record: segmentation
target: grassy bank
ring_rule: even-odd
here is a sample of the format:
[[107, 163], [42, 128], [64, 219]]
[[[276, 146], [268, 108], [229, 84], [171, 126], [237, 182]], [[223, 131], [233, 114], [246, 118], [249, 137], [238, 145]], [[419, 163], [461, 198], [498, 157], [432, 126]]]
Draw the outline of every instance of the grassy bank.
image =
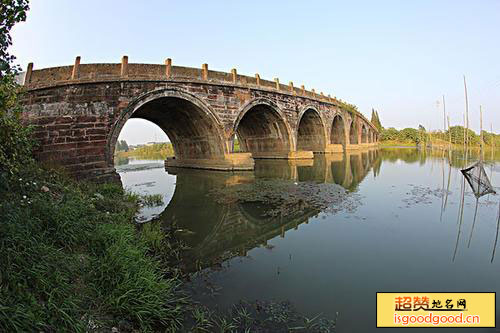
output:
[[144, 198], [123, 191], [119, 185], [76, 182], [53, 170], [45, 170], [34, 162], [8, 181], [1, 183], [0, 224], [0, 332], [108, 332], [115, 328], [121, 332], [287, 332], [291, 329], [300, 332], [334, 332], [335, 322], [320, 315], [310, 318], [298, 313], [289, 302], [264, 302], [257, 300], [251, 303], [239, 303], [227, 310], [215, 312], [195, 302], [182, 291], [186, 283], [179, 268], [181, 247], [157, 220], [139, 227], [133, 221], [140, 202], [145, 205], [154, 205], [158, 198], [154, 196]]
[[[420, 144], [414, 142], [409, 140], [381, 140], [379, 144], [380, 147], [417, 147], [423, 145], [431, 146], [437, 148], [448, 149], [450, 146], [449, 142], [442, 140], [436, 139], [438, 140], [427, 141]], [[500, 150], [500, 145], [495, 146], [491, 145], [484, 145], [484, 150], [487, 151], [496, 150]], [[457, 144], [451, 143], [451, 150], [463, 150], [464, 148], [463, 144]], [[473, 145], [469, 145], [469, 150], [480, 150], [480, 144], [475, 144]]]
[[[132, 157], [140, 159], [164, 159], [175, 156], [174, 150], [171, 142], [165, 143], [158, 143], [127, 150], [128, 151], [119, 150], [115, 150], [115, 158], [123, 158]], [[237, 137], [234, 141], [234, 152], [240, 152], [240, 145]]]
[[416, 143], [408, 141], [390, 140], [386, 140], [384, 141], [380, 141], [379, 146], [382, 147], [400, 147], [398, 146], [405, 147], [417, 147]]
[[173, 329], [180, 326], [183, 313], [182, 308], [187, 300], [177, 291], [180, 283], [175, 271], [155, 260], [153, 244], [158, 237], [157, 233], [137, 233], [133, 221], [139, 198], [125, 192], [117, 185], [97, 185], [75, 182], [53, 172], [48, 172], [34, 165], [18, 174], [16, 180], [8, 182], [1, 193], [0, 215], [2, 219], [0, 226], [0, 283], [0, 331], [9, 332], [24, 331], [85, 331], [116, 327], [126, 331], [136, 329], [143, 331]]
[[174, 156], [174, 152], [173, 147], [171, 143], [158, 143], [147, 146], [144, 146], [133, 149], [126, 151], [115, 151], [115, 157], [122, 158], [129, 157], [133, 157], [141, 159], [164, 159]]

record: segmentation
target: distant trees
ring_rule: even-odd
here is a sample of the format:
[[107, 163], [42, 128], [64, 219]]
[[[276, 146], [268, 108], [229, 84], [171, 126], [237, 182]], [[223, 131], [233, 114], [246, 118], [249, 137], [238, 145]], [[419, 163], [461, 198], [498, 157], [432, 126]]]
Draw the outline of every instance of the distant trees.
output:
[[382, 131], [383, 128], [380, 121], [379, 116], [377, 111], [372, 108], [371, 123], [377, 128], [379, 132]]
[[118, 140], [116, 144], [115, 151], [120, 152], [118, 151], [127, 152], [129, 151], [129, 147], [126, 141], [124, 140]]
[[486, 145], [491, 145], [495, 144], [495, 145], [500, 147], [500, 135], [497, 135], [493, 133], [489, 133], [489, 132], [483, 130], [483, 138]]
[[425, 137], [422, 137], [420, 131], [416, 129], [412, 128], [405, 128], [398, 133], [399, 140], [406, 142], [412, 142], [418, 144], [419, 144], [425, 141]]
[[[424, 126], [420, 125], [419, 124], [418, 129], [408, 128], [399, 131], [393, 127], [380, 130], [380, 141], [395, 141], [403, 143], [424, 144], [432, 138], [433, 143], [437, 140], [448, 142], [450, 139], [450, 132], [451, 134], [451, 143], [461, 145], [464, 143], [464, 133], [468, 138], [469, 145], [476, 146], [480, 144], [480, 136], [470, 129], [466, 131], [463, 126], [453, 126], [445, 132], [441, 131], [431, 132], [427, 131]], [[484, 141], [486, 145], [494, 145], [500, 148], [500, 135], [483, 131]]]
[[475, 132], [470, 129], [469, 128], [467, 133], [464, 127], [462, 126], [451, 126], [450, 129], [445, 132], [448, 137], [450, 132], [451, 132], [451, 140], [453, 144], [463, 144], [464, 142], [464, 133], [468, 138], [469, 145], [478, 145], [480, 142], [480, 138]]
[[398, 131], [397, 129], [393, 128], [383, 129], [380, 133], [380, 141], [395, 141], [403, 143], [418, 144], [423, 144], [426, 140], [427, 135], [424, 128], [421, 125], [418, 130], [413, 128], [406, 128], [402, 130]]
[[150, 145], [138, 147], [138, 148], [131, 150], [128, 156], [130, 156], [149, 159], [153, 158], [154, 159], [164, 159], [175, 155], [173, 148], [172, 143], [168, 142], [169, 143], [158, 143]]
[[380, 133], [380, 139], [383, 141], [394, 141], [398, 140], [399, 131], [396, 129], [392, 127], [391, 127], [387, 129], [382, 129], [382, 131]]

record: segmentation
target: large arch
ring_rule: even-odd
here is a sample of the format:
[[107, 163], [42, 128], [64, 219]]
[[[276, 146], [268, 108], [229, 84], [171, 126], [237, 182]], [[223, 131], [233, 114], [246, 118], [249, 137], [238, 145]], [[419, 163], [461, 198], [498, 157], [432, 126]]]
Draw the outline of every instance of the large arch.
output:
[[176, 159], [183, 160], [210, 159], [218, 160], [224, 158], [225, 146], [220, 123], [212, 110], [197, 98], [187, 93], [172, 89], [160, 89], [142, 95], [130, 103], [128, 107], [122, 112], [112, 128], [107, 145], [107, 157], [108, 165], [112, 166], [115, 144], [121, 130], [129, 118], [141, 118], [152, 122], [160, 127], [167, 135], [172, 143]]
[[365, 124], [363, 123], [361, 127], [361, 143], [368, 143], [368, 130]]
[[356, 121], [357, 120], [353, 119], [350, 126], [349, 137], [349, 143], [352, 144], [358, 144], [358, 133], [357, 128]]
[[286, 157], [291, 150], [293, 146], [290, 129], [281, 111], [270, 101], [263, 99], [258, 99], [249, 103], [244, 107], [234, 125], [234, 130], [239, 140], [241, 152], [250, 152], [254, 158], [281, 157]]
[[333, 120], [331, 129], [330, 138], [330, 143], [333, 144], [345, 144], [345, 129], [344, 122], [343, 118], [339, 115], [336, 115]]
[[297, 131], [297, 150], [307, 151], [322, 152], [325, 150], [326, 141], [325, 138], [325, 127], [321, 117], [319, 113], [316, 109], [312, 108], [306, 108], [301, 114], [299, 118], [298, 126]]

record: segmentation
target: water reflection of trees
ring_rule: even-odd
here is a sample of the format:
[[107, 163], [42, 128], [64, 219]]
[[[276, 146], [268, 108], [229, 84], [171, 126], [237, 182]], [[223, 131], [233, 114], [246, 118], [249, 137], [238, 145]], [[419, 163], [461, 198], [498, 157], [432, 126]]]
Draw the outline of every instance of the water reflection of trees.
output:
[[206, 265], [236, 255], [245, 254], [248, 250], [264, 244], [270, 239], [279, 236], [284, 237], [288, 230], [297, 228], [301, 223], [308, 223], [310, 217], [317, 215], [320, 211], [316, 209], [298, 207], [286, 216], [276, 217], [265, 216], [264, 212], [270, 208], [261, 202], [228, 203], [224, 204], [216, 203], [210, 192], [213, 188], [253, 182], [257, 178], [265, 178], [286, 180], [298, 182], [336, 183], [353, 192], [375, 165], [380, 171], [380, 154], [374, 149], [344, 154], [333, 154], [317, 155], [314, 160], [267, 160], [257, 161], [254, 172], [232, 173], [183, 169], [168, 169], [168, 173], [175, 173], [177, 177], [175, 191], [170, 202], [159, 218], [164, 224], [179, 230], [179, 235], [190, 247], [188, 264], [192, 263], [191, 269], [195, 269], [195, 263], [202, 261]]
[[[381, 156], [381, 160], [395, 162], [399, 160], [409, 164], [419, 162], [422, 166], [427, 159], [438, 160], [444, 160], [453, 167], [458, 168], [462, 168], [467, 164], [479, 160], [480, 152], [478, 149], [470, 149], [466, 154], [464, 150], [459, 149], [448, 151], [440, 149], [399, 148], [383, 148], [378, 151]], [[484, 151], [483, 159], [487, 164], [493, 161], [498, 161], [500, 158], [500, 150], [493, 150], [489, 149]]]

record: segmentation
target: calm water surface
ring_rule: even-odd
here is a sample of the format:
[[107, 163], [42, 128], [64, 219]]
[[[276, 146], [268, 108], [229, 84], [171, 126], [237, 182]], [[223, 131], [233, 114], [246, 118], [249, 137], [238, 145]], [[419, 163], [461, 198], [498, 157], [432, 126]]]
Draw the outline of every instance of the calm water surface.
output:
[[[194, 297], [207, 305], [223, 309], [241, 300], [289, 300], [302, 313], [311, 316], [321, 313], [332, 320], [338, 311], [338, 332], [395, 332], [390, 329], [376, 329], [376, 292], [448, 292], [500, 291], [500, 252], [492, 261], [500, 196], [488, 195], [480, 198], [476, 224], [472, 230], [475, 199], [467, 183], [463, 223], [459, 223], [458, 218], [462, 177], [459, 170], [465, 163], [462, 153], [454, 152], [450, 160], [447, 153], [425, 151], [409, 148], [388, 148], [350, 153], [318, 156], [312, 161], [256, 161], [255, 172], [231, 173], [181, 169], [164, 170], [162, 161], [128, 160], [117, 166], [124, 186], [135, 192], [164, 195], [165, 205], [142, 210], [140, 218], [146, 220], [154, 216], [167, 225], [174, 225], [184, 231], [183, 238], [191, 249], [184, 265], [193, 272], [201, 268], [204, 274], [197, 274], [191, 287]], [[342, 186], [358, 199], [354, 209], [331, 213], [307, 208], [282, 219], [263, 216], [267, 204], [256, 202], [220, 204], [208, 193], [215, 188], [228, 187], [244, 183], [250, 184], [260, 178], [286, 180], [292, 182], [336, 183]], [[485, 158], [487, 173], [498, 193], [500, 183], [500, 157], [487, 154]], [[473, 332], [495, 332], [495, 329], [464, 329]], [[477, 160], [477, 156], [468, 156], [468, 163]], [[207, 278], [211, 288], [206, 288]]]

